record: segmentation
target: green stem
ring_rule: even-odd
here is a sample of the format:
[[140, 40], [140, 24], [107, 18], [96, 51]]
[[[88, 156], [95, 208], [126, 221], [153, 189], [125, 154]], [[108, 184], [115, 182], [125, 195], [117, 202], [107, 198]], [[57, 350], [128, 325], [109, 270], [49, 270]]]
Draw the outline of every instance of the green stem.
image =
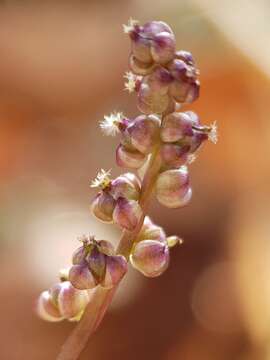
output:
[[[98, 327], [102, 320], [110, 304], [117, 289], [117, 286], [109, 290], [98, 286], [92, 296], [90, 301], [85, 310], [83, 317], [67, 339], [62, 348], [56, 360], [77, 360], [87, 343], [88, 340]], [[142, 182], [142, 187], [141, 196], [139, 202], [143, 213], [134, 231], [123, 231], [123, 233], [117, 249], [117, 254], [122, 254], [128, 259], [134, 242], [140, 232], [149, 204], [156, 177], [160, 169], [161, 163], [159, 152], [159, 146], [157, 146], [152, 155], [147, 169]]]

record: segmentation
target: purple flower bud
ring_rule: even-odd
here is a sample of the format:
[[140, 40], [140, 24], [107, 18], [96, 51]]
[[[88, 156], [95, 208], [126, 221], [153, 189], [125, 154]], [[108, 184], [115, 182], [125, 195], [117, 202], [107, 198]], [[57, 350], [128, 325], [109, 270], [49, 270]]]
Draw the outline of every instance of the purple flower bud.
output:
[[190, 83], [188, 82], [180, 81], [174, 80], [176, 81], [173, 81], [169, 88], [169, 91], [171, 95], [177, 102], [184, 103], [190, 103], [194, 101], [199, 97], [200, 83], [197, 79], [196, 81]]
[[188, 154], [190, 147], [189, 145], [179, 146], [181, 145], [173, 144], [163, 144], [161, 147], [160, 151], [161, 157], [165, 165], [166, 165], [172, 168], [178, 168], [186, 163], [188, 159]]
[[133, 169], [137, 169], [141, 167], [143, 165], [147, 158], [145, 155], [140, 152], [136, 150], [132, 150], [134, 151], [128, 149], [124, 146], [123, 145], [119, 145], [116, 151], [116, 159], [117, 165], [121, 167]]
[[152, 63], [145, 63], [138, 60], [132, 53], [129, 59], [129, 66], [131, 71], [135, 74], [144, 76], [149, 74], [153, 71], [154, 67], [154, 64]]
[[141, 182], [139, 178], [133, 173], [128, 172], [128, 173], [123, 174], [122, 176], [128, 179], [133, 185], [137, 192], [140, 192], [141, 190]]
[[176, 43], [174, 35], [171, 33], [166, 32], [162, 32], [155, 35], [152, 44], [151, 49], [151, 53], [153, 58], [155, 62], [162, 64], [166, 64], [171, 61], [174, 57]]
[[193, 55], [189, 52], [184, 50], [180, 50], [175, 53], [175, 58], [182, 60], [186, 63], [190, 65], [194, 65], [195, 61], [194, 63]]
[[173, 34], [173, 32], [169, 25], [164, 22], [160, 21], [150, 21], [152, 22], [148, 22], [144, 25], [142, 30], [146, 37], [152, 37], [157, 34], [163, 32], [167, 32]]
[[162, 274], [167, 268], [169, 264], [169, 250], [167, 245], [159, 241], [153, 240], [145, 240], [135, 244], [135, 245], [130, 256], [130, 259], [132, 266], [143, 274], [148, 277], [156, 277]]
[[69, 275], [69, 280], [73, 286], [77, 289], [82, 290], [91, 289], [95, 287], [96, 287], [97, 283], [94, 277], [88, 268], [87, 264], [82, 264], [84, 265], [74, 265], [70, 268]]
[[140, 206], [137, 201], [132, 200], [128, 200], [124, 198], [118, 198], [117, 203], [113, 213], [113, 218], [115, 223], [119, 225], [120, 227], [130, 231], [134, 230], [137, 225], [139, 220], [142, 215], [142, 211]]
[[84, 290], [79, 290], [74, 287], [73, 286], [69, 281], [66, 281], [61, 283], [61, 290], [60, 290], [58, 299], [59, 309], [62, 316], [69, 319], [69, 318], [73, 318], [77, 316], [80, 312], [84, 310], [89, 301], [89, 299], [88, 292]]
[[39, 317], [46, 321], [55, 322], [61, 321], [64, 317], [60, 314], [59, 310], [52, 301], [49, 291], [43, 291], [40, 295], [37, 302], [36, 311]]
[[138, 241], [147, 240], [154, 240], [162, 242], [166, 242], [166, 235], [164, 231], [161, 227], [156, 225], [152, 223], [147, 226], [144, 226], [138, 237]]
[[154, 91], [158, 92], [163, 95], [167, 94], [169, 86], [173, 81], [174, 80], [172, 76], [168, 70], [160, 66], [159, 66], [155, 68], [155, 69], [151, 74], [144, 77], [142, 83], [146, 85], [152, 90], [150, 91]]
[[85, 258], [87, 254], [87, 250], [85, 246], [83, 245], [75, 250], [72, 256], [72, 264], [74, 265], [78, 265], [80, 264], [85, 263]]
[[198, 150], [201, 145], [204, 141], [208, 139], [208, 135], [206, 133], [200, 132], [194, 132], [194, 135], [186, 140], [188, 141], [188, 142], [190, 146], [190, 152], [193, 153]]
[[147, 84], [143, 83], [142, 83], [139, 90], [138, 95], [138, 106], [139, 110], [145, 114], [154, 114], [152, 113], [160, 114], [164, 112], [165, 112], [168, 107], [170, 102], [170, 97], [166, 94], [162, 94], [161, 92], [153, 91]]
[[106, 267], [105, 259], [105, 255], [101, 252], [98, 246], [94, 246], [90, 251], [87, 257], [88, 266], [91, 272], [95, 278], [97, 282], [100, 282], [103, 278], [105, 271], [105, 265]]
[[[170, 63], [169, 67], [168, 67], [170, 72], [175, 79], [179, 81], [186, 81], [190, 78], [189, 77], [193, 76], [193, 71], [190, 70], [193, 69], [182, 60], [176, 59], [175, 59]], [[196, 72], [195, 74], [195, 79], [196, 77]]]
[[193, 121], [191, 117], [186, 113], [173, 112], [165, 117], [164, 118], [162, 123], [161, 132], [161, 139], [165, 142], [175, 142], [181, 139], [185, 136], [192, 136], [193, 134], [193, 128], [192, 130]]
[[119, 197], [123, 197], [125, 198], [134, 200], [138, 200], [140, 193], [137, 188], [129, 178], [123, 175], [121, 175], [112, 181], [111, 184], [110, 193], [114, 198], [116, 201]]
[[[200, 125], [200, 119], [199, 117], [195, 112], [191, 111], [186, 111], [185, 114], [188, 115], [192, 123], [192, 126], [196, 125], [194, 126]], [[185, 135], [191, 135], [191, 133], [187, 134]]]
[[127, 129], [127, 130], [130, 135], [132, 145], [138, 150], [143, 153], [146, 154], [150, 153], [159, 140], [159, 133], [161, 121], [157, 116], [153, 115], [146, 116], [142, 115], [136, 118], [133, 122]]
[[103, 191], [99, 193], [98, 193], [96, 197], [94, 199], [91, 205], [91, 210], [94, 216], [98, 218], [100, 220], [107, 223], [111, 223], [112, 221], [112, 215], [115, 205], [115, 201], [111, 195], [107, 192]]
[[99, 249], [103, 254], [108, 255], [112, 255], [116, 252], [115, 251], [113, 244], [111, 242], [104, 240], [101, 240], [97, 241], [97, 244]]
[[101, 286], [105, 288], [111, 288], [118, 284], [123, 277], [127, 271], [127, 262], [124, 256], [120, 255], [115, 255], [113, 256], [107, 256], [106, 259], [106, 268], [105, 275], [101, 283]]
[[167, 170], [160, 174], [157, 179], [156, 184], [156, 196], [159, 202], [163, 205], [169, 208], [176, 208], [184, 206], [187, 204], [191, 197], [192, 192], [189, 186], [189, 177], [187, 168], [184, 166], [179, 169]]
[[142, 62], [149, 64], [153, 61], [151, 53], [150, 46], [151, 45], [150, 40], [142, 36], [142, 35], [139, 31], [137, 34], [133, 33], [131, 37], [131, 46], [132, 52], [136, 59], [137, 59]]

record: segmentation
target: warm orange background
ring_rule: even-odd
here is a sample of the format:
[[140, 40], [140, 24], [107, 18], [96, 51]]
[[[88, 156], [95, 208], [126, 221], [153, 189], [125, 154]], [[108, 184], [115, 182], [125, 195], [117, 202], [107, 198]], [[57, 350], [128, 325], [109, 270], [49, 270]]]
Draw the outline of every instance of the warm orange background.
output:
[[108, 225], [102, 225], [92, 218], [88, 210], [93, 191], [88, 187], [99, 168], [112, 169], [115, 176], [122, 171], [114, 165], [114, 151], [118, 140], [102, 136], [97, 123], [104, 115], [118, 109], [131, 116], [136, 115], [135, 97], [123, 91], [123, 74], [127, 69], [129, 42], [120, 28], [130, 16], [145, 21], [156, 19], [167, 21], [175, 31], [179, 48], [192, 51], [201, 71], [201, 98], [190, 109], [195, 109], [206, 123], [218, 120], [220, 138], [217, 145], [207, 144], [191, 168], [194, 197], [188, 208], [173, 211], [162, 207], [153, 201], [151, 216], [171, 234], [176, 233], [185, 238], [185, 244], [172, 252], [171, 267], [161, 278], [150, 280], [131, 270], [124, 282], [109, 314], [81, 358], [100, 360], [110, 359], [201, 360], [270, 360], [270, 166], [269, 77], [270, 73], [269, 26], [270, 7], [267, 1], [237, 0], [224, 2], [211, 0], [161, 1], [47, 1], [3, 1], [0, 6], [0, 270], [1, 277], [0, 296], [0, 360], [45, 360], [54, 359], [62, 343], [75, 324], [66, 323], [51, 324], [39, 320], [33, 312], [35, 300], [39, 293], [56, 281], [58, 269], [69, 264], [71, 254], [78, 244], [76, 238], [83, 233], [95, 233], [98, 238], [119, 239], [119, 231]]

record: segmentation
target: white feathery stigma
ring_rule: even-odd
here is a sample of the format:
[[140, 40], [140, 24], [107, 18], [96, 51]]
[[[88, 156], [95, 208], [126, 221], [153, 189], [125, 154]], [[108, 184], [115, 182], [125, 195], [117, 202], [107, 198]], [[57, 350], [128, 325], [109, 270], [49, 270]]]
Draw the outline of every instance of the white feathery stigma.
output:
[[120, 130], [119, 129], [119, 125], [121, 122], [123, 118], [123, 114], [119, 112], [117, 114], [116, 112], [111, 114], [108, 116], [104, 116], [104, 118], [100, 123], [100, 127], [102, 131], [105, 135], [111, 136], [115, 136]]
[[210, 126], [211, 128], [211, 129], [208, 135], [209, 140], [215, 144], [217, 143], [218, 139], [218, 132], [217, 125], [216, 121]]
[[127, 34], [134, 30], [134, 27], [139, 24], [139, 21], [135, 20], [130, 17], [129, 21], [128, 19], [128, 24], [126, 25], [127, 24], [123, 24], [123, 30], [125, 34]]
[[136, 84], [137, 76], [131, 72], [126, 72], [124, 76], [125, 80], [126, 78], [127, 80], [124, 85], [124, 90], [127, 90], [129, 93], [133, 93], [134, 92], [136, 88]]
[[92, 181], [90, 186], [93, 188], [98, 187], [103, 189], [107, 187], [110, 183], [111, 181], [110, 177], [111, 173], [111, 170], [106, 171], [103, 169], [101, 169], [98, 173], [95, 179]]

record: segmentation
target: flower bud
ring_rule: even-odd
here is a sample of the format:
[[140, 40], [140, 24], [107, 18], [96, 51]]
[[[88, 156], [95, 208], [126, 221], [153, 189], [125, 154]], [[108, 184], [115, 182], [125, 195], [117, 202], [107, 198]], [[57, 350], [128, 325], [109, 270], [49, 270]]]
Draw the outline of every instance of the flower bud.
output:
[[85, 263], [85, 258], [87, 254], [87, 250], [85, 246], [81, 246], [75, 250], [72, 256], [72, 263], [73, 265], [77, 265]]
[[152, 223], [150, 226], [150, 224], [146, 227], [144, 227], [143, 231], [140, 232], [139, 237], [139, 241], [146, 240], [154, 240], [162, 242], [166, 242], [166, 235], [162, 227], [156, 225]]
[[94, 216], [98, 218], [100, 220], [107, 223], [111, 223], [112, 221], [112, 215], [115, 205], [115, 201], [111, 195], [104, 191], [101, 192], [95, 197], [91, 205], [91, 210]]
[[106, 259], [106, 269], [104, 277], [101, 283], [101, 286], [107, 288], [111, 288], [118, 284], [123, 277], [127, 271], [127, 262], [124, 256], [120, 255], [115, 255], [113, 256], [107, 256]]
[[135, 269], [136, 269], [146, 276], [149, 277], [156, 277], [162, 274], [167, 268], [169, 264], [169, 250], [167, 245], [159, 241], [153, 240], [146, 240], [138, 242], [134, 245], [130, 258], [131, 263]]
[[191, 82], [196, 80], [197, 76], [197, 69], [193, 66], [188, 65], [187, 63], [182, 60], [178, 59], [174, 59], [170, 64], [168, 68], [171, 74], [176, 80], [186, 82]]
[[181, 139], [185, 136], [191, 136], [193, 135], [193, 131], [192, 127], [193, 123], [192, 117], [187, 113], [183, 112], [174, 112], [164, 117], [162, 124], [161, 131], [160, 136], [161, 134], [161, 139], [165, 142], [175, 142]]
[[97, 240], [98, 247], [101, 252], [106, 255], [112, 255], [116, 252], [115, 251], [113, 244], [111, 242], [104, 240], [99, 240], [98, 242]]
[[153, 91], [158, 92], [162, 95], [164, 95], [168, 93], [168, 89], [169, 85], [173, 82], [173, 78], [169, 71], [163, 67], [159, 66], [155, 68], [155, 69], [151, 74], [144, 77], [142, 83], [143, 84], [147, 85]]
[[82, 290], [95, 288], [97, 284], [95, 279], [94, 277], [88, 268], [87, 264], [82, 264], [84, 265], [74, 265], [70, 268], [69, 275], [69, 280], [73, 286], [77, 289]]
[[141, 182], [139, 178], [133, 173], [128, 172], [128, 173], [123, 174], [122, 176], [128, 179], [132, 184], [138, 193], [139, 192], [141, 191]]
[[131, 71], [135, 74], [144, 76], [149, 74], [153, 71], [154, 67], [154, 64], [152, 63], [148, 63], [142, 62], [135, 57], [135, 56], [131, 54], [129, 60], [129, 66]]
[[198, 149], [204, 141], [208, 139], [208, 135], [206, 133], [200, 132], [194, 132], [194, 135], [191, 137], [187, 139], [188, 144], [189, 142], [190, 148], [190, 152], [192, 153], [198, 150]]
[[161, 92], [153, 91], [147, 84], [143, 83], [142, 83], [139, 90], [138, 97], [138, 106], [139, 110], [145, 114], [154, 114], [152, 113], [160, 114], [164, 112], [165, 112], [169, 105], [170, 99], [168, 95], [166, 94], [162, 94]]
[[157, 116], [153, 115], [146, 116], [142, 115], [137, 117], [134, 121], [127, 129], [130, 135], [132, 144], [136, 149], [145, 154], [148, 154], [159, 141], [159, 132], [161, 121]]
[[69, 281], [66, 281], [61, 283], [61, 289], [59, 293], [58, 299], [59, 309], [62, 316], [66, 318], [71, 318], [75, 317], [83, 310], [84, 310], [89, 300], [88, 292], [84, 290], [79, 290], [74, 287], [73, 286]]
[[113, 213], [113, 218], [115, 223], [117, 224], [121, 227], [130, 231], [134, 230], [137, 225], [139, 220], [142, 215], [142, 211], [140, 206], [137, 201], [132, 200], [128, 200], [124, 198], [118, 198], [117, 203]]
[[140, 192], [136, 186], [134, 186], [133, 182], [129, 180], [129, 178], [123, 175], [121, 175], [112, 181], [111, 184], [110, 193], [114, 198], [116, 201], [119, 197], [123, 197], [125, 198], [134, 200], [138, 200], [140, 193]]
[[169, 166], [171, 168], [178, 168], [186, 163], [188, 159], [188, 154], [190, 147], [189, 145], [179, 146], [181, 145], [173, 144], [168, 144], [168, 143], [162, 145], [160, 151], [161, 157], [165, 165]]
[[100, 282], [104, 276], [106, 263], [105, 262], [105, 255], [99, 250], [98, 246], [94, 246], [90, 251], [87, 257], [88, 266], [90, 271], [93, 275], [98, 283], [99, 282]]
[[179, 169], [169, 170], [165, 171], [158, 176], [156, 183], [156, 196], [159, 202], [165, 206], [169, 208], [176, 208], [184, 206], [187, 204], [191, 197], [192, 192], [189, 186], [189, 177], [187, 168], [184, 166]]
[[147, 22], [143, 27], [143, 33], [144, 33], [146, 37], [152, 37], [157, 34], [163, 32], [167, 32], [173, 34], [173, 32], [169, 25], [164, 22], [160, 21], [149, 21], [151, 22]]
[[193, 57], [193, 55], [189, 52], [184, 50], [180, 50], [175, 53], [175, 58], [178, 59], [182, 60], [186, 63], [190, 65], [194, 65], [195, 63]]
[[199, 97], [200, 83], [198, 80], [191, 82], [192, 83], [182, 81], [174, 80], [170, 86], [169, 91], [176, 101], [182, 103], [190, 103], [194, 101]]
[[155, 62], [162, 64], [166, 64], [171, 61], [174, 57], [176, 43], [174, 35], [171, 33], [166, 32], [162, 32], [155, 35], [153, 41], [151, 48], [151, 53], [153, 58]]
[[49, 291], [43, 291], [40, 295], [37, 302], [37, 307], [36, 309], [38, 316], [44, 320], [54, 322], [61, 321], [63, 318], [58, 309], [52, 301]]
[[119, 145], [116, 151], [116, 159], [117, 165], [121, 167], [133, 169], [137, 169], [141, 167], [143, 165], [147, 158], [145, 155], [140, 152], [136, 150], [131, 150], [122, 145]]
[[132, 52], [136, 59], [137, 59], [142, 62], [150, 64], [153, 61], [150, 49], [150, 40], [143, 37], [140, 33], [141, 32], [134, 32], [131, 36], [131, 46]]

